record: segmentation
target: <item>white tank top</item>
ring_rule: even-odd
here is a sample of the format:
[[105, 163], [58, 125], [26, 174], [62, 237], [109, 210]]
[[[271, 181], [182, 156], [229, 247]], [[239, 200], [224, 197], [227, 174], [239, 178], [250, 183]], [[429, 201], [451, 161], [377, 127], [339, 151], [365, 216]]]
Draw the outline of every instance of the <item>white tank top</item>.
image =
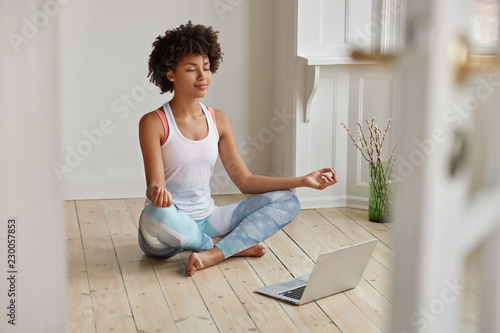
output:
[[218, 146], [219, 136], [216, 125], [209, 111], [204, 105], [200, 103], [208, 124], [208, 133], [203, 139], [194, 141], [184, 137], [177, 126], [171, 109], [167, 101], [163, 107], [167, 119], [162, 119], [167, 137], [166, 141], [162, 145], [162, 153], [164, 169], [165, 183], [166, 189], [172, 194], [173, 202], [180, 210], [195, 220], [200, 220], [209, 216], [215, 208], [214, 200], [211, 197], [209, 183], [213, 173], [213, 168], [218, 156]]

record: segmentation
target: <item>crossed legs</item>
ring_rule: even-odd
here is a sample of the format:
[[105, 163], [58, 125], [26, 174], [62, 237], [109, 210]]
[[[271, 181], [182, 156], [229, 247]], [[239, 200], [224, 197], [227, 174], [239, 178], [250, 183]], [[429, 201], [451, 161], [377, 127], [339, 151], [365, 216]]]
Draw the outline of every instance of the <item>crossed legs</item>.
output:
[[300, 203], [293, 192], [288, 190], [263, 193], [231, 205], [220, 207], [206, 219], [201, 221], [195, 221], [173, 208], [158, 208], [151, 205], [145, 208], [140, 218], [139, 243], [146, 255], [157, 257], [168, 257], [184, 250], [190, 250], [194, 251], [189, 258], [186, 268], [186, 275], [193, 275], [197, 270], [212, 266], [231, 256], [249, 256], [260, 257], [266, 253], [266, 248], [259, 243], [273, 235], [294, 219], [300, 209]]
[[257, 195], [239, 202], [232, 215], [230, 231], [224, 238], [216, 242], [214, 248], [196, 253], [192, 253], [188, 261], [186, 268], [186, 274], [189, 275], [195, 274], [196, 270], [214, 265], [231, 256], [263, 256], [266, 252], [266, 248], [259, 243], [272, 236], [295, 218], [300, 209], [300, 204], [295, 194], [291, 191], [275, 191]]

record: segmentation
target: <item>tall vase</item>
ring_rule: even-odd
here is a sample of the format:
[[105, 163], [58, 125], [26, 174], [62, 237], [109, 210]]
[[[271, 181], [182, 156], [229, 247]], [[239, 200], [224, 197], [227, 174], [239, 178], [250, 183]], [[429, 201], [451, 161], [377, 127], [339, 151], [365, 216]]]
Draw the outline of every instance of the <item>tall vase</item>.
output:
[[385, 163], [384, 164], [380, 163], [380, 164], [370, 166], [370, 171], [371, 181], [369, 185], [369, 220], [373, 222], [387, 222], [391, 220], [392, 216], [393, 185], [390, 178], [390, 170], [388, 170]]
[[391, 220], [392, 206], [392, 184], [390, 180], [383, 182], [370, 182], [369, 187], [369, 220], [373, 222], [387, 222]]

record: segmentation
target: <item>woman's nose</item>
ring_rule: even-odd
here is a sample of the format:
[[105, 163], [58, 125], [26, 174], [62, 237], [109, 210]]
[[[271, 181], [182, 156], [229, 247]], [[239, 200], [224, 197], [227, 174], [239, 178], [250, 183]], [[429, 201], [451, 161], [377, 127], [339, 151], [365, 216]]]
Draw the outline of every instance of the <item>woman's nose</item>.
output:
[[205, 79], [205, 74], [203, 70], [204, 69], [202, 69], [198, 71], [198, 79], [201, 80]]

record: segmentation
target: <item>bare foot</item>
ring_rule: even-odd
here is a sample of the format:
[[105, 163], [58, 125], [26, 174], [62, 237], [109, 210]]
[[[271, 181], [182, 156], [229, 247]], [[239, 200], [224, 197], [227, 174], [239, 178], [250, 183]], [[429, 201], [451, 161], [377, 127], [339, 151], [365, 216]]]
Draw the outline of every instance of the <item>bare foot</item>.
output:
[[[217, 264], [224, 260], [224, 256], [222, 252], [219, 248], [215, 247], [209, 250], [198, 252], [193, 252], [190, 256], [187, 263], [186, 268], [186, 275], [191, 276], [198, 270], [212, 266]], [[267, 251], [266, 247], [260, 244], [258, 244], [253, 246], [234, 255], [235, 256], [243, 256], [260, 257], [264, 256]], [[220, 239], [213, 238], [215, 245]]]
[[261, 244], [257, 244], [253, 246], [234, 255], [235, 256], [245, 256], [256, 257], [260, 257], [264, 256], [267, 252], [267, 251], [266, 247]]
[[215, 265], [224, 260], [224, 256], [222, 252], [219, 248], [215, 247], [209, 250], [200, 252], [193, 252], [190, 256], [187, 263], [186, 268], [186, 275], [191, 276], [198, 270], [209, 267]]
[[212, 238], [212, 240], [214, 245], [218, 243], [218, 242], [222, 240], [222, 238], [220, 237], [216, 237]]

